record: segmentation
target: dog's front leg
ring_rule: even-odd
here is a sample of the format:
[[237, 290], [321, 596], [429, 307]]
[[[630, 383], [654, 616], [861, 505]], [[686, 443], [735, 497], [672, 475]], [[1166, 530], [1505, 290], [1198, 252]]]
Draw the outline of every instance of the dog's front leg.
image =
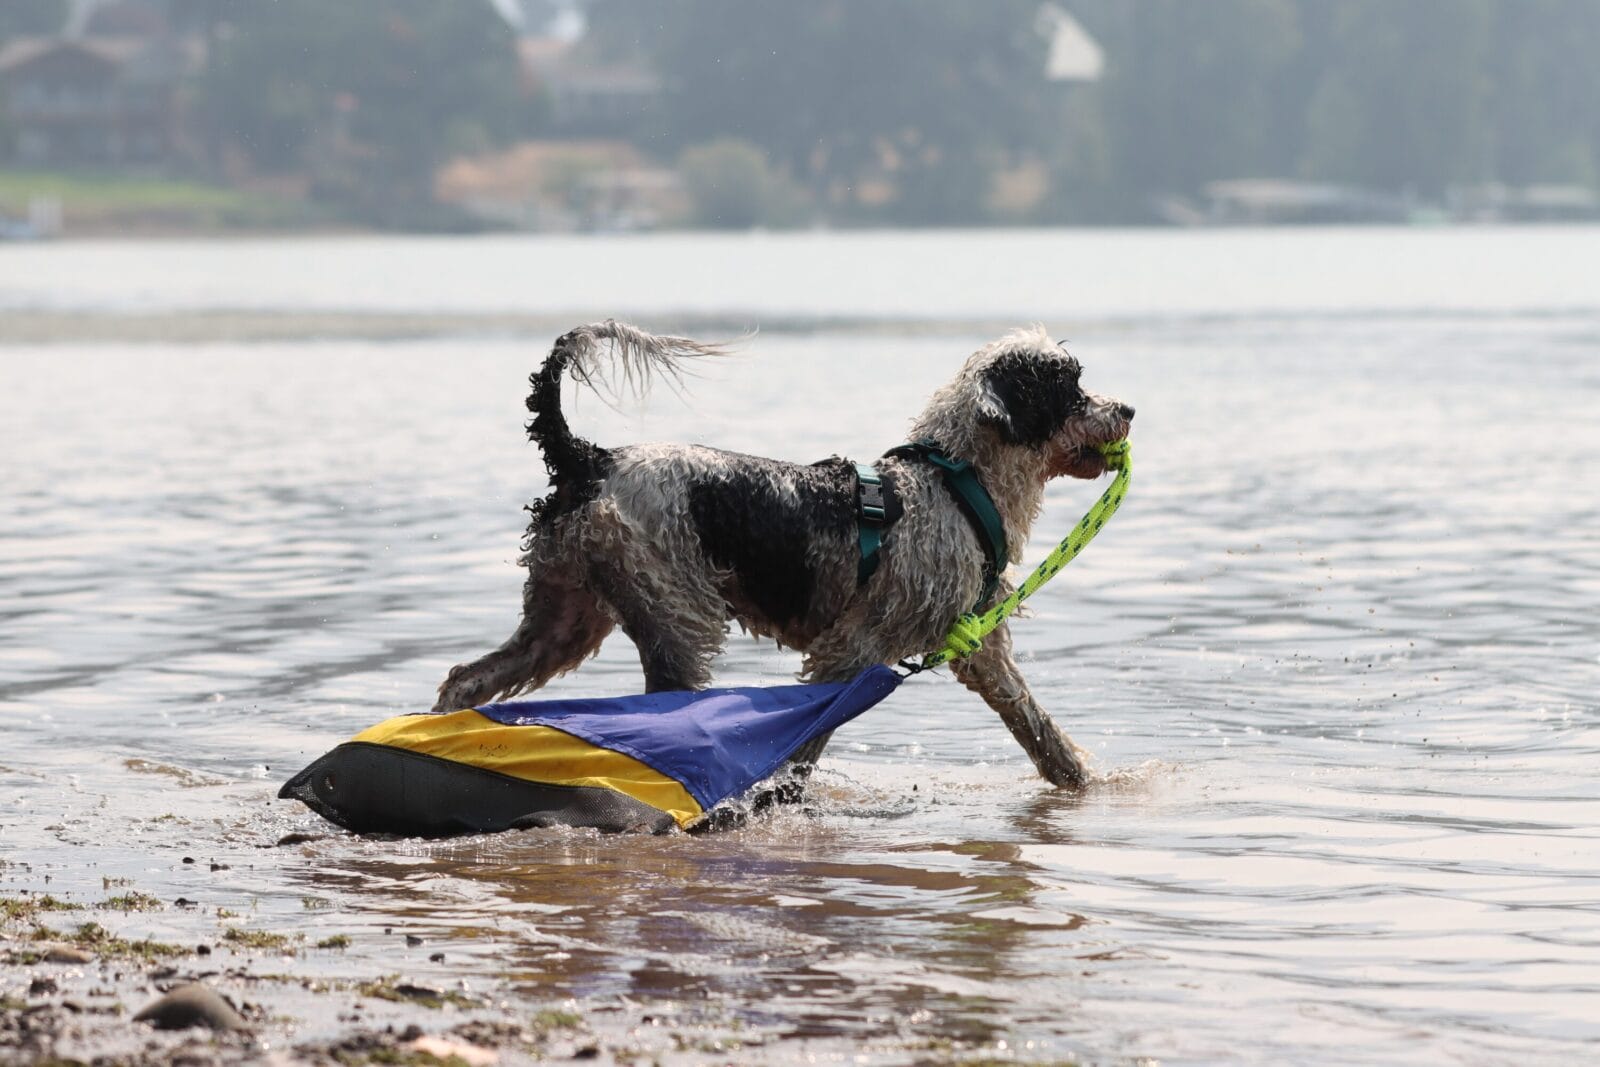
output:
[[1003, 625], [985, 638], [981, 650], [968, 658], [952, 661], [952, 672], [967, 688], [979, 694], [1000, 717], [1015, 738], [1027, 753], [1042, 776], [1056, 786], [1076, 790], [1082, 790], [1088, 782], [1087, 755], [1062, 732], [1033, 697], [1012, 656], [1012, 644], [1008, 626]]

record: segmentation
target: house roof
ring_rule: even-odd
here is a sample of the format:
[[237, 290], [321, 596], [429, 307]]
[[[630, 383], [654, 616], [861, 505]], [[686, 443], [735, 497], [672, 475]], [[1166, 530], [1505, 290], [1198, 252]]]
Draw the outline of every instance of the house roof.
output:
[[124, 83], [143, 85], [168, 85], [197, 66], [203, 45], [198, 39], [115, 37], [74, 37], [55, 37], [17, 38], [0, 47], [0, 76], [6, 76], [47, 56], [64, 52], [75, 52], [108, 66]]
[[6, 73], [26, 65], [44, 56], [57, 51], [79, 51], [112, 66], [122, 66], [146, 47], [146, 42], [136, 38], [91, 38], [69, 39], [58, 37], [26, 37], [10, 40], [0, 50], [0, 73]]

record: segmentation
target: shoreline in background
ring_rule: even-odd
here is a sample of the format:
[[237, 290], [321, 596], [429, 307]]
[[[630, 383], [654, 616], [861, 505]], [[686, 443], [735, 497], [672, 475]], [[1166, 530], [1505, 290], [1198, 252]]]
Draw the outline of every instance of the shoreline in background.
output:
[[[117, 217], [106, 223], [64, 225], [58, 230], [37, 230], [29, 224], [28, 201], [0, 201], [0, 248], [37, 244], [80, 245], [127, 241], [160, 243], [258, 241], [334, 238], [367, 239], [458, 239], [481, 238], [574, 239], [617, 237], [639, 238], [701, 236], [724, 238], [775, 235], [824, 235], [1078, 232], [1091, 233], [1139, 233], [1312, 232], [1338, 230], [1382, 232], [1495, 231], [1548, 231], [1600, 229], [1600, 219], [1572, 221], [1514, 220], [1434, 220], [1409, 223], [1381, 222], [1346, 222], [1342, 223], [1230, 221], [1191, 225], [1144, 222], [1077, 223], [1043, 227], [1031, 224], [947, 225], [816, 224], [808, 226], [731, 228], [680, 225], [633, 229], [591, 228], [543, 230], [487, 227], [396, 229], [362, 225], [351, 221], [310, 216], [294, 222], [186, 223], [182, 219], [154, 215], [133, 222]], [[75, 218], [69, 206], [59, 205], [63, 218]]]
[[181, 179], [152, 176], [22, 170], [0, 167], [0, 240], [79, 240], [83, 239], [262, 235], [272, 233], [363, 232], [333, 216], [327, 209], [299, 198]]
[[344, 235], [355, 237], [460, 236], [714, 235], [735, 236], [746, 233], [1001, 232], [1061, 229], [1090, 231], [1293, 230], [1334, 228], [1403, 230], [1525, 228], [1539, 229], [1600, 226], [1600, 217], [1552, 217], [1503, 215], [1470, 204], [1455, 214], [1431, 208], [1376, 214], [1316, 212], [1316, 205], [1354, 196], [1329, 187], [1287, 181], [1241, 181], [1216, 183], [1227, 195], [1213, 192], [1210, 206], [1169, 196], [1147, 222], [1088, 221], [1059, 226], [998, 220], [984, 225], [886, 224], [881, 220], [815, 222], [781, 226], [723, 227], [696, 225], [687, 218], [651, 224], [602, 225], [595, 223], [540, 227], [511, 225], [442, 204], [416, 218], [414, 227], [368, 225], [329, 205], [269, 188], [236, 187], [161, 176], [16, 170], [0, 167], [0, 243], [37, 241], [170, 240], [217, 240]]

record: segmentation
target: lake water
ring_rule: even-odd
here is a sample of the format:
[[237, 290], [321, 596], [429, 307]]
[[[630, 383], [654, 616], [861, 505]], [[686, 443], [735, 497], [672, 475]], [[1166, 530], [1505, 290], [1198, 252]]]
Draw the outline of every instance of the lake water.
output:
[[[1558, 229], [334, 240], [0, 248], [0, 308], [62, 317], [253, 312], [459, 315], [460, 335], [412, 341], [106, 342], [0, 346], [0, 893], [40, 890], [92, 905], [128, 883], [168, 906], [95, 919], [126, 934], [215, 943], [227, 924], [307, 936], [297, 960], [230, 958], [303, 1021], [267, 1027], [278, 1045], [347, 1025], [299, 1006], [274, 971], [348, 982], [397, 972], [523, 1013], [564, 1004], [599, 1021], [602, 1055], [896, 1063], [965, 1056], [1191, 1063], [1575, 1063], [1600, 1052], [1600, 231]], [[524, 383], [550, 339], [472, 327], [473, 316], [504, 312], [717, 316], [765, 329], [679, 399], [662, 391], [641, 414], [576, 400], [574, 423], [600, 443], [681, 438], [795, 459], [880, 453], [996, 322], [1042, 320], [1069, 338], [1090, 386], [1138, 405], [1133, 491], [1106, 533], [1037, 599], [1015, 636], [1033, 690], [1109, 778], [1082, 798], [1045, 788], [992, 713], [945, 676], [919, 678], [835, 737], [812, 806], [721, 835], [643, 839], [543, 831], [441, 842], [278, 839], [327, 827], [274, 792], [302, 764], [380, 718], [426, 707], [445, 669], [500, 642], [518, 616], [520, 507], [543, 492], [542, 465], [522, 434]], [[633, 647], [619, 636], [552, 694], [619, 694], [640, 686]], [[786, 682], [797, 657], [734, 636], [719, 675], [732, 684]], [[1029, 558], [1036, 559], [1094, 501], [1098, 486], [1054, 485]], [[652, 1038], [663, 1021], [704, 1035], [699, 1049]], [[342, 952], [308, 947], [335, 934], [352, 939]]]

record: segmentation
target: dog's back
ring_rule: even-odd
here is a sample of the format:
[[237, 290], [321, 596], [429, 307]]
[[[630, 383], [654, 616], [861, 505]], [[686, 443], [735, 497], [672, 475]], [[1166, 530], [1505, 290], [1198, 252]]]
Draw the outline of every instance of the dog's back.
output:
[[611, 452], [611, 469], [599, 486], [594, 512], [612, 512], [631, 534], [650, 545], [654, 568], [693, 581], [699, 571], [726, 603], [728, 612], [748, 629], [801, 649], [837, 617], [854, 591], [855, 513], [855, 474], [850, 464], [838, 459], [805, 465], [691, 445], [638, 445]]

